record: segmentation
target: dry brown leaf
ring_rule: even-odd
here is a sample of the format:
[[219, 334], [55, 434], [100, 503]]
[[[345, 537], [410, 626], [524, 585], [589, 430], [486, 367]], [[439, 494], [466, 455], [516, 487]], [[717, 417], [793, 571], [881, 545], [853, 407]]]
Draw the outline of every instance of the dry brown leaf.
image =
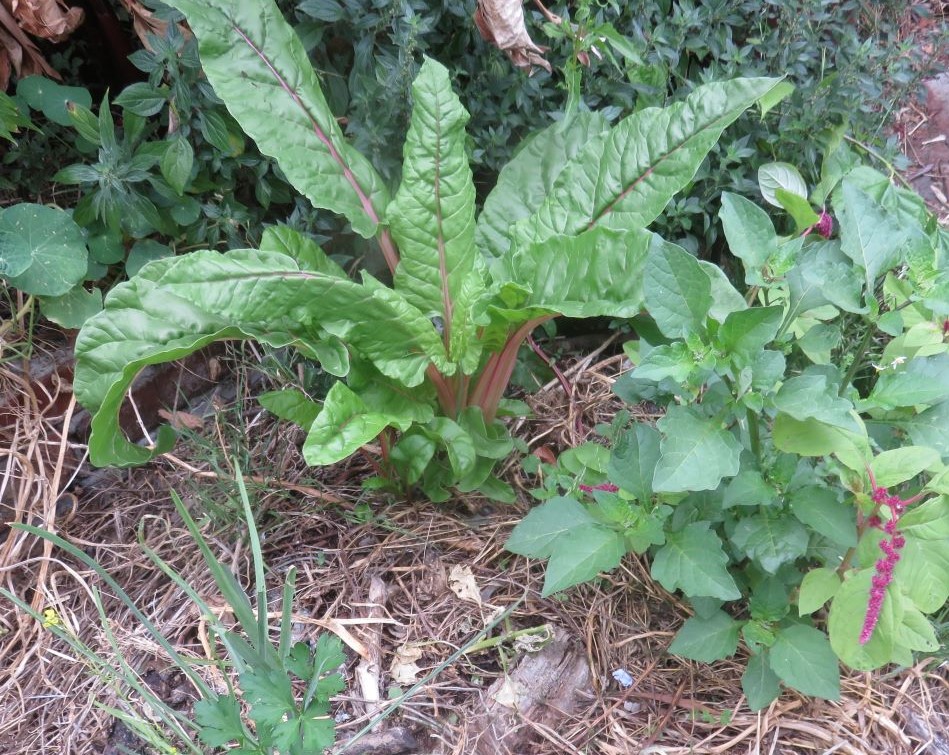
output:
[[27, 33], [54, 43], [64, 41], [83, 21], [85, 15], [81, 8], [68, 6], [63, 0], [3, 0], [4, 4], [12, 14], [20, 28]]
[[156, 18], [153, 12], [145, 8], [136, 0], [121, 0], [122, 4], [131, 16], [135, 33], [138, 38], [147, 49], [152, 50], [148, 40], [148, 35], [163, 36], [167, 33], [167, 23]]
[[396, 651], [390, 667], [390, 673], [394, 682], [400, 685], [414, 684], [422, 670], [420, 666], [416, 663], [423, 655], [421, 648], [413, 644], [403, 644]]
[[180, 411], [168, 411], [160, 408], [158, 415], [169, 422], [172, 426], [178, 429], [199, 430], [203, 428], [204, 424], [204, 419], [196, 415]]
[[478, 6], [474, 18], [476, 24], [483, 38], [507, 54], [516, 67], [530, 71], [535, 66], [539, 66], [550, 72], [551, 68], [550, 63], [542, 56], [546, 49], [535, 44], [527, 32], [523, 8], [521, 0], [478, 0]]
[[37, 47], [22, 30], [8, 7], [12, 0], [3, 0], [0, 4], [0, 91], [6, 91], [11, 74], [15, 73], [20, 78], [36, 74], [44, 75], [57, 79], [61, 78], [57, 72], [49, 66]]
[[458, 564], [451, 568], [449, 575], [449, 587], [460, 599], [481, 604], [481, 593], [472, 571], [470, 567]]

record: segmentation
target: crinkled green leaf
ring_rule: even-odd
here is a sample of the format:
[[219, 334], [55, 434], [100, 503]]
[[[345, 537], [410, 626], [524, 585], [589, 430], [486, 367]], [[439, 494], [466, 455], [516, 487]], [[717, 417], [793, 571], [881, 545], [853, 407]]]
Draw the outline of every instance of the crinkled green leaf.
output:
[[535, 308], [574, 317], [608, 316], [629, 317], [641, 311], [643, 298], [643, 270], [647, 258], [673, 246], [653, 234], [642, 231], [623, 232], [597, 228], [574, 237], [556, 237], [537, 244], [517, 245], [498, 268], [500, 278], [530, 289], [528, 297], [518, 305], [526, 309]]
[[684, 101], [664, 109], [646, 108], [617, 123], [603, 141], [593, 140], [566, 164], [545, 201], [533, 215], [517, 222], [514, 229], [515, 237], [522, 242], [542, 241], [553, 236], [574, 235], [597, 225], [622, 230], [644, 228], [659, 215], [673, 196], [690, 182], [706, 155], [729, 124], [776, 85], [777, 79], [747, 78], [698, 86]]
[[273, 251], [292, 257], [302, 269], [313, 272], [318, 272], [343, 278], [348, 278], [345, 272], [337, 263], [333, 262], [313, 240], [288, 226], [282, 225], [268, 226], [263, 233], [260, 244], [261, 251]]
[[609, 131], [609, 124], [601, 114], [593, 111], [580, 111], [568, 116], [526, 139], [513, 159], [502, 168], [496, 184], [485, 200], [482, 212], [478, 218], [475, 238], [480, 251], [491, 257], [502, 257], [509, 251], [511, 240], [511, 226], [516, 222], [531, 215], [544, 202], [556, 179], [567, 163], [581, 150], [598, 140], [602, 140]]
[[276, 158], [288, 180], [316, 206], [345, 215], [357, 233], [368, 238], [374, 235], [389, 198], [383, 181], [366, 158], [348, 144], [322, 92], [318, 78], [297, 35], [272, 0], [261, 0], [252, 4], [236, 3], [226, 0], [169, 0], [168, 4], [183, 12], [199, 43], [202, 68], [217, 95], [264, 154]]
[[701, 662], [710, 663], [730, 657], [736, 652], [741, 624], [723, 611], [717, 610], [709, 616], [689, 618], [678, 631], [668, 650], [670, 653]]
[[322, 409], [311, 426], [303, 447], [303, 455], [308, 464], [315, 465], [332, 464], [349, 456], [365, 444], [375, 439], [383, 429], [391, 423], [391, 418], [384, 414], [371, 412], [361, 398], [340, 381], [332, 386], [325, 399]]
[[402, 182], [387, 211], [386, 217], [402, 256], [395, 274], [395, 287], [411, 304], [430, 317], [439, 317], [444, 324], [446, 344], [452, 361], [469, 361], [467, 372], [474, 372], [480, 350], [475, 338], [475, 307], [471, 304], [479, 298], [483, 262], [475, 247], [475, 191], [465, 145], [465, 125], [470, 118], [452, 89], [450, 76], [445, 66], [426, 58], [412, 86], [413, 104], [412, 117], [405, 144]]
[[653, 476], [653, 490], [661, 492], [676, 492], [710, 490], [717, 488], [723, 478], [733, 476], [738, 473], [741, 447], [737, 439], [716, 420], [704, 417], [693, 408], [682, 406], [672, 406], [658, 423], [658, 428], [662, 432], [661, 455]]
[[667, 243], [650, 253], [645, 264], [643, 285], [646, 308], [663, 334], [670, 338], [684, 338], [690, 334], [704, 332], [706, 318], [712, 303], [711, 282], [696, 259], [682, 248], [675, 245]]
[[722, 600], [737, 600], [741, 594], [734, 580], [727, 570], [728, 557], [723, 550], [722, 543], [716, 534], [708, 529], [708, 522], [698, 522], [688, 525], [682, 530], [669, 534], [666, 543], [656, 554], [651, 567], [651, 575], [670, 593], [680, 588], [688, 597], [705, 596], [718, 598]]
[[831, 700], [840, 699], [840, 678], [837, 659], [826, 635], [818, 629], [801, 624], [793, 624], [780, 630], [774, 643], [770, 648], [769, 655], [771, 668], [785, 684], [805, 694]]

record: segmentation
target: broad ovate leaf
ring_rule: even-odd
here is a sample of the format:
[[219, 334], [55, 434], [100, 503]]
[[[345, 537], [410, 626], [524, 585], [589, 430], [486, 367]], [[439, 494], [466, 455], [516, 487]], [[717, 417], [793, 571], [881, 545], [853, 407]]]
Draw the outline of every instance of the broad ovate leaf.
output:
[[685, 250], [673, 244], [666, 243], [648, 258], [644, 272], [644, 296], [646, 308], [663, 334], [669, 338], [684, 338], [693, 333], [704, 333], [705, 322], [712, 304], [711, 281], [697, 260]]
[[229, 0], [169, 0], [168, 4], [183, 12], [199, 43], [202, 68], [215, 91], [244, 130], [256, 142], [262, 153], [275, 158], [289, 181], [316, 206], [345, 215], [356, 232], [367, 238], [374, 235], [389, 197], [383, 181], [366, 158], [348, 144], [322, 92], [318, 76], [310, 64], [303, 45], [273, 0], [242, 3]]
[[596, 225], [619, 229], [644, 228], [661, 213], [671, 198], [691, 181], [705, 157], [728, 125], [776, 85], [777, 79], [742, 78], [699, 86], [683, 101], [664, 109], [646, 108], [619, 122], [604, 140], [594, 140], [569, 161], [557, 178], [548, 197], [533, 215], [518, 222], [513, 230], [520, 241], [540, 241], [557, 235], [575, 235]]
[[531, 215], [543, 203], [565, 165], [583, 149], [598, 140], [602, 140], [609, 131], [609, 124], [601, 114], [591, 111], [582, 111], [570, 115], [526, 139], [515, 156], [502, 168], [496, 184], [485, 200], [482, 213], [478, 216], [475, 239], [480, 251], [490, 257], [501, 257], [508, 252], [511, 242], [511, 226], [516, 222]]
[[684, 492], [716, 489], [723, 478], [737, 475], [742, 447], [733, 434], [723, 427], [719, 420], [704, 417], [693, 408], [682, 406], [672, 406], [658, 423], [658, 428], [662, 432], [661, 455], [654, 472], [652, 488], [658, 492]]
[[758, 171], [758, 178], [759, 188], [765, 201], [776, 207], [783, 207], [776, 194], [779, 189], [806, 199], [808, 195], [807, 186], [799, 171], [792, 164], [781, 162], [773, 162], [761, 166]]
[[716, 534], [708, 529], [708, 522], [698, 522], [687, 525], [683, 530], [668, 534], [666, 544], [657, 552], [651, 567], [651, 576], [670, 592], [680, 589], [690, 597], [702, 596], [713, 597], [722, 600], [737, 600], [742, 594], [727, 569], [728, 558], [723, 549], [722, 542]]
[[303, 456], [307, 463], [313, 465], [327, 465], [342, 460], [376, 437], [392, 420], [385, 414], [371, 412], [359, 396], [341, 382], [336, 382], [326, 396], [322, 409], [311, 426], [303, 447]]
[[909, 234], [895, 218], [852, 181], [844, 180], [841, 187], [835, 195], [835, 205], [838, 209], [842, 252], [863, 269], [867, 293], [873, 291], [877, 277], [899, 263], [903, 249]]
[[447, 68], [427, 58], [413, 84], [413, 111], [405, 145], [402, 183], [387, 211], [387, 220], [401, 253], [401, 260], [395, 272], [395, 287], [411, 304], [430, 317], [438, 317], [443, 323], [449, 354], [453, 361], [466, 363], [466, 372], [474, 372], [480, 352], [475, 336], [475, 303], [480, 297], [484, 264], [475, 247], [475, 192], [465, 146], [465, 125], [470, 118], [452, 89]]
[[840, 698], [840, 681], [837, 659], [826, 635], [816, 628], [800, 624], [794, 624], [780, 630], [776, 640], [769, 652], [771, 668], [785, 684], [806, 694], [826, 699], [835, 700]]

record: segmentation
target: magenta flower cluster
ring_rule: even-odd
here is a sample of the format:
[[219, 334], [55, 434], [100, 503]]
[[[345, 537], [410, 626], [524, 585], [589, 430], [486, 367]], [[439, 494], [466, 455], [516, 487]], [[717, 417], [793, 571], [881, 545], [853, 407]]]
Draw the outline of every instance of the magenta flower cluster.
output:
[[872, 491], [871, 497], [878, 510], [885, 505], [889, 511], [889, 517], [884, 524], [879, 516], [875, 514], [868, 519], [869, 525], [883, 530], [887, 537], [880, 541], [879, 546], [884, 556], [876, 561], [867, 610], [859, 640], [861, 645], [866, 644], [871, 638], [879, 619], [887, 587], [892, 582], [893, 572], [900, 559], [900, 552], [905, 544], [905, 539], [898, 529], [899, 519], [907, 507], [920, 499], [921, 495], [904, 501], [899, 496], [890, 494], [886, 488], [877, 485], [872, 472], [868, 469]]

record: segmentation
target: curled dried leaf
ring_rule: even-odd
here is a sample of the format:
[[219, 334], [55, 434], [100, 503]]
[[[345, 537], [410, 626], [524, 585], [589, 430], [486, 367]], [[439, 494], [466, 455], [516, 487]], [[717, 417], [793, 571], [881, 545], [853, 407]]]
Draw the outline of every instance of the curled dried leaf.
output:
[[3, 0], [0, 4], [0, 92], [8, 87], [10, 75], [14, 73], [20, 78], [37, 74], [59, 79], [59, 75], [46, 61], [36, 46], [20, 27], [7, 4], [12, 4], [12, 0]]
[[549, 72], [552, 68], [543, 55], [546, 49], [535, 44], [527, 32], [523, 8], [521, 0], [479, 0], [474, 20], [483, 38], [503, 51], [518, 68], [532, 70], [534, 66], [540, 66]]
[[63, 41], [81, 24], [84, 18], [84, 11], [78, 7], [70, 7], [62, 0], [4, 0], [4, 3], [10, 11], [21, 29], [29, 34], [55, 43]]

